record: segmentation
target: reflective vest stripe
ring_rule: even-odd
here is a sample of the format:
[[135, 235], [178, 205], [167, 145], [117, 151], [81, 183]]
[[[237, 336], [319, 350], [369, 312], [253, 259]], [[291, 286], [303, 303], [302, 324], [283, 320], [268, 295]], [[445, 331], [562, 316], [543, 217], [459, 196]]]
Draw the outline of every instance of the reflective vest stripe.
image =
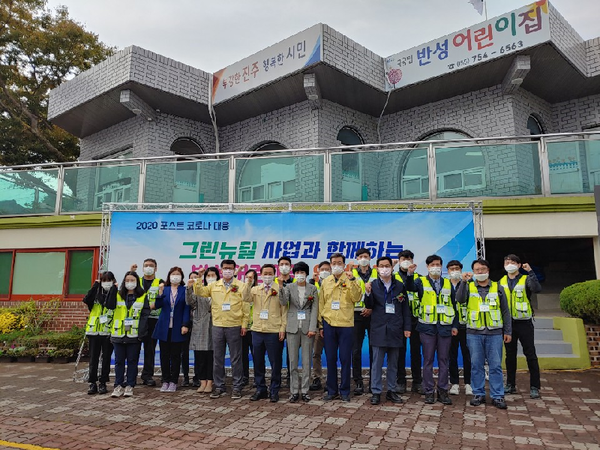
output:
[[503, 322], [498, 293], [498, 282], [491, 282], [489, 291], [484, 300], [482, 299], [474, 282], [469, 282], [469, 297], [467, 303], [467, 328], [477, 330], [492, 329], [501, 329], [503, 326]]
[[[407, 294], [409, 302], [411, 313], [413, 317], [418, 318], [419, 316], [419, 306], [420, 300], [417, 292], [407, 291]], [[399, 273], [396, 273], [395, 277], [398, 281], [403, 282], [401, 277]], [[413, 280], [417, 281], [416, 280], [420, 276], [415, 272], [413, 275]]]
[[[117, 297], [117, 306], [115, 309], [113, 317], [113, 322], [111, 336], [116, 337], [129, 337], [134, 338], [138, 337], [139, 321], [146, 297], [146, 293], [136, 299], [135, 301], [128, 310], [125, 302], [118, 292]], [[130, 329], [126, 330], [124, 323], [125, 319], [133, 319], [133, 323]]]
[[[156, 277], [153, 280], [151, 285], [147, 292], [148, 299], [150, 303], [154, 302], [156, 297], [157, 297], [160, 283], [160, 278]], [[156, 310], [151, 310], [150, 315], [152, 317], [158, 318], [160, 314], [160, 309], [154, 309]], [[143, 288], [143, 277], [140, 277], [140, 283]]]
[[[420, 277], [423, 288], [423, 296], [420, 300], [419, 312], [418, 319], [420, 323], [431, 324], [452, 325], [455, 315], [455, 310], [451, 298], [451, 284], [448, 278], [443, 279], [442, 287], [438, 295], [426, 277]], [[440, 311], [443, 306], [444, 311]], [[437, 311], [439, 306], [440, 312]]]
[[[359, 283], [361, 287], [362, 295], [361, 299], [355, 303], [355, 310], [360, 310], [364, 309], [365, 305], [364, 300], [366, 290], [365, 283], [359, 273], [357, 269], [352, 270], [353, 275]], [[368, 282], [372, 282], [378, 278], [378, 274], [377, 270], [373, 268]]]
[[527, 276], [521, 276], [514, 287], [515, 288], [511, 291], [508, 284], [508, 276], [505, 275], [500, 281], [500, 285], [504, 288], [505, 294], [509, 302], [509, 308], [511, 313], [511, 317], [515, 320], [527, 320], [533, 317], [533, 313], [526, 291], [526, 284]]

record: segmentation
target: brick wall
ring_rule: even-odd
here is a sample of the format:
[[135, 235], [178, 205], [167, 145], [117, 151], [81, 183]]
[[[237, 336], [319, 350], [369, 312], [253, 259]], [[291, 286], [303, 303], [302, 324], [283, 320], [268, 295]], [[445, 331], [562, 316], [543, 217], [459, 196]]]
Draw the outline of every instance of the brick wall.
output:
[[588, 348], [592, 367], [600, 367], [600, 325], [592, 325], [586, 324], [585, 327], [587, 336]]
[[550, 29], [552, 41], [563, 55], [584, 75], [588, 74], [586, 46], [585, 42], [581, 37], [556, 9], [551, 3], [550, 6]]
[[[59, 309], [58, 315], [47, 328], [48, 331], [68, 331], [74, 324], [81, 327], [85, 325], [89, 312], [87, 306], [81, 301], [69, 301], [71, 300], [61, 302]], [[23, 302], [17, 301], [0, 301], [0, 308], [8, 308], [20, 305]], [[44, 303], [40, 301], [35, 301], [37, 305]]]

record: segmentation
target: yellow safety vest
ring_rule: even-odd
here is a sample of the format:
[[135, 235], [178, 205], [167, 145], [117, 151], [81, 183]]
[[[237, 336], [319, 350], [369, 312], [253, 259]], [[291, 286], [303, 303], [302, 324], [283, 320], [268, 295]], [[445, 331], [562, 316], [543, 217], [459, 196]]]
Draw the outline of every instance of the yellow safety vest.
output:
[[448, 278], [443, 279], [443, 284], [438, 296], [427, 277], [420, 277], [423, 288], [423, 296], [420, 301], [418, 321], [421, 323], [430, 324], [452, 325], [455, 315], [455, 311], [451, 299], [451, 284]]
[[[118, 292], [117, 297], [117, 303], [113, 317], [112, 337], [125, 337], [136, 338], [138, 337], [139, 321], [146, 297], [146, 293], [136, 299], [132, 306], [128, 309], [125, 301]], [[132, 319], [132, 323], [129, 329], [126, 329], [125, 324], [125, 319]]]
[[467, 303], [467, 328], [477, 330], [492, 329], [501, 329], [503, 326], [503, 322], [498, 292], [498, 282], [491, 282], [489, 291], [485, 299], [482, 299], [474, 282], [469, 282], [469, 297]]
[[101, 335], [105, 336], [110, 335], [114, 311], [106, 308], [95, 302], [90, 313], [85, 327], [86, 335]]
[[[150, 303], [154, 302], [158, 294], [160, 282], [160, 277], [155, 277], [150, 287], [147, 292], [148, 300]], [[156, 309], [151, 311], [150, 316], [157, 319], [160, 315], [161, 309]], [[140, 276], [140, 283], [143, 289], [143, 282], [144, 278]]]
[[[366, 290], [365, 283], [359, 273], [357, 269], [352, 270], [353, 275], [359, 283], [361, 287], [362, 295], [359, 301], [355, 303], [355, 311], [359, 311], [365, 308], [364, 298]], [[378, 274], [377, 270], [373, 268], [368, 282], [372, 282], [378, 278]]]
[[[418, 318], [419, 316], [419, 298], [417, 292], [407, 291], [407, 294], [409, 302], [411, 313], [413, 317]], [[398, 281], [403, 282], [402, 278], [399, 273], [396, 273], [395, 277]], [[413, 275], [413, 280], [416, 281], [419, 276], [416, 272]]]
[[511, 313], [511, 317], [515, 320], [527, 320], [532, 318], [533, 314], [530, 302], [527, 296], [526, 289], [526, 282], [527, 276], [522, 276], [517, 282], [512, 291], [510, 289], [508, 283], [508, 276], [505, 275], [500, 281], [500, 285], [504, 288], [505, 294], [509, 302], [509, 308]]

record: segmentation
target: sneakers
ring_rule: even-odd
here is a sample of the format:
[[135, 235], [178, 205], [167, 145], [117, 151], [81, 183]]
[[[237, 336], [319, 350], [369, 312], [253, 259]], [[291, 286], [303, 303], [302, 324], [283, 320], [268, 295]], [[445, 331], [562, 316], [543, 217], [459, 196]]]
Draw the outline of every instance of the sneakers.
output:
[[438, 390], [437, 401], [445, 405], [452, 405], [452, 401], [449, 397], [448, 392], [447, 390], [439, 389]]
[[459, 395], [459, 385], [457, 384], [453, 384], [449, 390], [448, 393], [451, 395]]
[[105, 394], [108, 392], [107, 388], [106, 383], [100, 382], [99, 385], [98, 390], [98, 394]]
[[541, 397], [539, 390], [539, 388], [533, 387], [534, 386], [530, 387], [530, 398], [533, 399], [540, 399]]
[[117, 387], [116, 385], [111, 395], [111, 397], [119, 397], [123, 396], [124, 392], [124, 390], [122, 386], [118, 385]]
[[[168, 385], [167, 392], [176, 392], [177, 390], [177, 385], [175, 383], [170, 382]], [[164, 386], [164, 383], [163, 384]]]
[[507, 409], [507, 405], [504, 398], [502, 397], [503, 398], [493, 399], [492, 401], [492, 405], [499, 409]]
[[435, 402], [435, 396], [433, 392], [429, 393], [426, 393], [425, 396], [425, 401], [424, 399], [425, 404], [434, 404]]
[[473, 395], [473, 393], [472, 388], [470, 384], [466, 384], [465, 387], [465, 394], [468, 395]]
[[302, 396], [301, 397], [304, 402], [309, 402], [310, 400], [310, 396], [307, 394], [302, 394]]
[[225, 395], [227, 391], [219, 389], [215, 389], [210, 395], [209, 397], [212, 399], [215, 399], [220, 398], [220, 397]]
[[88, 392], [86, 393], [89, 395], [93, 395], [98, 393], [98, 389], [96, 383], [94, 382], [95, 383], [90, 383]]
[[133, 395], [133, 387], [131, 386], [126, 386], [124, 393], [124, 397], [132, 397]]
[[471, 407], [472, 406], [479, 406], [486, 403], [486, 399], [485, 396], [474, 395], [470, 402]]
[[507, 384], [504, 388], [504, 393], [507, 394], [516, 394], [517, 392], [516, 386], [515, 385]]
[[234, 399], [240, 399], [242, 398], [242, 394], [240, 390], [233, 389], [231, 398]]
[[160, 389], [160, 392], [168, 392], [169, 384], [170, 383], [165, 382], [163, 383], [162, 384], [162, 385]]
[[297, 394], [292, 394], [290, 398], [289, 399], [290, 403], [297, 403], [300, 399], [300, 395], [296, 393]]

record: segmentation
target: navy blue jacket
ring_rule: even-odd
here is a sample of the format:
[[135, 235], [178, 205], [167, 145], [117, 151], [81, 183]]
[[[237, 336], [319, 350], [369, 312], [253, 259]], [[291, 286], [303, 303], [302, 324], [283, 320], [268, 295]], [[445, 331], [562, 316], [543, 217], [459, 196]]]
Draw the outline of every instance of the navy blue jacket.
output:
[[[404, 346], [403, 339], [405, 331], [411, 331], [411, 315], [405, 288], [403, 283], [392, 277], [392, 283], [389, 292], [386, 292], [384, 284], [380, 279], [374, 280], [371, 284], [372, 289], [370, 294], [365, 295], [365, 307], [372, 310], [370, 329], [370, 345], [378, 347], [396, 347], [400, 348]], [[395, 310], [394, 314], [386, 313], [386, 302], [394, 304]]]
[[[186, 340], [187, 336], [181, 334], [181, 327], [184, 326], [191, 328], [190, 319], [190, 309], [185, 300], [186, 294], [186, 287], [181, 285], [177, 287], [177, 296], [174, 308], [173, 325], [171, 339], [172, 342], [182, 342]], [[155, 302], [155, 308], [161, 308], [160, 316], [157, 321], [152, 338], [167, 342], [169, 327], [171, 307], [170, 299], [172, 286], [166, 286], [162, 295], [156, 297]]]

